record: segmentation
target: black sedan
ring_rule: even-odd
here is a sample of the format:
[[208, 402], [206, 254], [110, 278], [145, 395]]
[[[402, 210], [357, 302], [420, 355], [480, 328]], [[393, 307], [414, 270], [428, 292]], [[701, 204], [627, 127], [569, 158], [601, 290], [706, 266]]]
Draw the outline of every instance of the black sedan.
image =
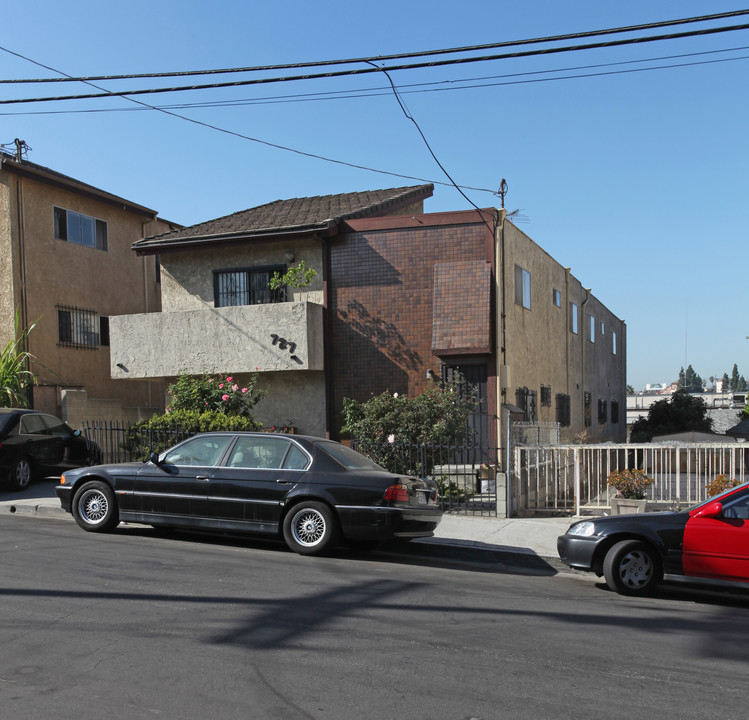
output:
[[391, 474], [364, 456], [337, 442], [311, 437], [257, 433], [221, 432], [197, 435], [143, 463], [108, 465], [65, 472], [55, 490], [63, 508], [72, 513], [80, 528], [94, 532], [112, 531], [121, 521], [150, 524], [154, 526], [232, 532], [247, 532], [282, 536], [291, 550], [306, 555], [323, 554], [342, 540], [355, 549], [367, 549], [388, 538], [431, 537], [441, 518], [436, 484], [430, 480]]
[[23, 490], [34, 477], [41, 477], [58, 474], [68, 469], [93, 464], [99, 460], [99, 451], [95, 446], [55, 416], [28, 409], [0, 408], [0, 477], [14, 490]]
[[651, 593], [662, 580], [749, 589], [749, 482], [683, 511], [677, 512], [660, 512], [592, 518], [572, 524], [565, 535], [559, 536], [557, 546], [561, 560], [571, 567], [604, 576], [607, 584], [612, 590], [627, 595], [643, 595]]

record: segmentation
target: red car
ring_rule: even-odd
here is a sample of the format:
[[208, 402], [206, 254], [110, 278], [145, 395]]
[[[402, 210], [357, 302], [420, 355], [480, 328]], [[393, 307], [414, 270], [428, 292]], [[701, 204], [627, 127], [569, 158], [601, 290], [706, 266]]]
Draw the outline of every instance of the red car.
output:
[[565, 534], [558, 538], [557, 546], [561, 561], [575, 569], [593, 572], [604, 577], [610, 589], [625, 595], [644, 595], [652, 593], [659, 583], [665, 580], [749, 589], [749, 482], [683, 511], [598, 517], [573, 523]]

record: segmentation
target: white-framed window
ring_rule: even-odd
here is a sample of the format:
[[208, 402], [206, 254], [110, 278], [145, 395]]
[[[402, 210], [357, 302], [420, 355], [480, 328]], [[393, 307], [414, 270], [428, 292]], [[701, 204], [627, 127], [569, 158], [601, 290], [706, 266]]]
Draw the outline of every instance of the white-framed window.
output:
[[617, 339], [616, 332], [612, 332], [612, 354], [616, 355], [617, 353]]
[[561, 307], [561, 293], [558, 289], [553, 289], [553, 304], [557, 307]]
[[529, 271], [516, 264], [515, 267], [515, 303], [527, 309], [531, 309], [531, 276]]
[[576, 303], [570, 301], [569, 305], [570, 313], [570, 331], [575, 334], [578, 334], [578, 307]]
[[57, 207], [54, 207], [53, 213], [54, 221], [54, 233], [56, 238], [65, 241], [105, 251], [108, 249], [107, 226], [106, 222], [77, 212]]
[[603, 337], [605, 334], [605, 323], [602, 321], [601, 320], [600, 327], [600, 332]]
[[595, 319], [593, 315], [589, 315], [589, 340], [591, 343], [595, 343], [596, 333], [596, 328]]

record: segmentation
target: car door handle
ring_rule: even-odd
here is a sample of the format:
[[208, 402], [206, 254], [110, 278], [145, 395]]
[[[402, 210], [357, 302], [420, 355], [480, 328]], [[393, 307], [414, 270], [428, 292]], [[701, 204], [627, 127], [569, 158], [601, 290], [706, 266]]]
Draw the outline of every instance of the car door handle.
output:
[[276, 483], [279, 484], [293, 484], [293, 482], [289, 480], [283, 479], [276, 479]]
[[203, 481], [209, 481], [210, 479], [209, 477], [205, 476], [196, 476], [196, 480]]

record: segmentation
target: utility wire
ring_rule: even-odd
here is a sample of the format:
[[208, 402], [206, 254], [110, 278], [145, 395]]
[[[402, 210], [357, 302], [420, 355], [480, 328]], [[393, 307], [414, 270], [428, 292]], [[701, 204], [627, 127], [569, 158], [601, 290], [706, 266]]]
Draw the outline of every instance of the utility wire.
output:
[[[661, 65], [647, 67], [559, 76], [534, 78], [523, 80], [508, 80], [504, 82], [488, 82], [494, 80], [531, 76], [634, 64], [747, 50], [749, 46], [642, 59], [515, 73], [420, 83], [403, 84], [399, 86], [399, 94], [431, 93], [535, 83], [606, 76], [621, 74], [688, 67], [749, 59], [747, 55], [709, 60]], [[107, 108], [89, 108], [81, 110], [65, 110], [0, 112], [0, 116], [22, 116], [127, 112], [167, 109], [171, 110], [234, 107], [332, 100], [360, 99], [391, 94], [392, 89], [384, 86], [346, 90], [266, 96], [231, 100], [209, 101], [152, 106]]]
[[[125, 100], [144, 107], [181, 120], [225, 134], [281, 150], [331, 163], [394, 177], [426, 183], [452, 187], [452, 184], [378, 169], [299, 150], [246, 135], [230, 130], [161, 108], [153, 106], [138, 100], [125, 97]], [[51, 71], [70, 77], [62, 71], [39, 62], [27, 57], [22, 57], [27, 61]], [[462, 186], [468, 190], [489, 193], [493, 195], [498, 194], [493, 190], [466, 186]], [[86, 81], [86, 84], [101, 90], [101, 88], [93, 83]]]
[[[453, 179], [437, 157], [418, 123], [407, 109], [399, 94], [397, 89], [389, 74], [386, 70], [382, 70], [390, 84], [394, 95], [404, 115], [413, 123], [432, 157], [452, 185], [463, 197], [472, 206], [480, 213], [480, 208], [473, 203]], [[375, 63], [369, 63], [376, 67]], [[482, 218], [487, 225], [486, 220]]]
[[[51, 102], [109, 97], [115, 97], [237, 87], [254, 85], [369, 74], [384, 70], [389, 72], [447, 66], [471, 63], [572, 52], [702, 36], [727, 32], [749, 29], [749, 24], [697, 30], [680, 33], [633, 38], [580, 45], [549, 48], [466, 58], [455, 58], [444, 60], [388, 66], [360, 68], [340, 71], [234, 81], [230, 82], [121, 91], [108, 91], [100, 87], [102, 93], [94, 93], [46, 97], [0, 100], [0, 104], [15, 104], [39, 102]], [[19, 57], [24, 57], [19, 54], [13, 53]]]
[[[508, 47], [555, 42], [614, 34], [640, 31], [728, 18], [749, 15], [749, 9], [745, 9], [709, 15], [621, 27], [551, 36], [451, 48], [348, 59], [316, 61], [298, 63], [188, 71], [115, 75], [102, 75], [94, 76], [20, 79], [0, 79], [0, 84], [17, 84], [71, 82], [88, 82], [112, 80], [178, 77], [297, 69], [352, 64], [383, 62], [393, 60], [472, 52]], [[11, 54], [17, 54], [5, 48], [0, 48]]]

